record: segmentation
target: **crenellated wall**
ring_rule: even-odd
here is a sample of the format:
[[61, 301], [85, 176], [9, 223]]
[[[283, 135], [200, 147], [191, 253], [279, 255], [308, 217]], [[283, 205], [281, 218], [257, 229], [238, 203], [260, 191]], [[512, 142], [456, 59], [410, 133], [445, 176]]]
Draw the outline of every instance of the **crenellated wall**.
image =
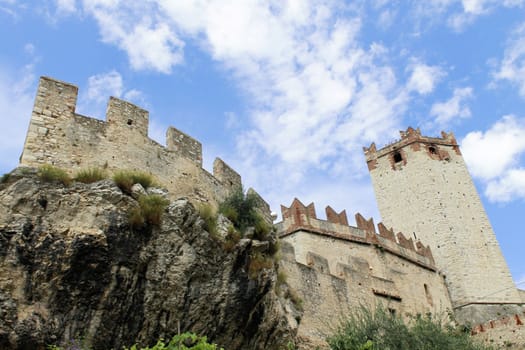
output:
[[411, 237], [407, 238], [403, 233], [399, 232], [395, 235], [393, 229], [387, 229], [384, 224], [379, 223], [377, 232], [372, 218], [366, 220], [359, 212], [355, 216], [357, 227], [349, 226], [345, 210], [338, 214], [329, 206], [326, 209], [327, 220], [318, 220], [313, 202], [307, 206], [303, 205], [296, 197], [290, 207], [281, 206], [283, 221], [275, 225], [282, 239], [287, 239], [288, 236], [299, 231], [312, 233], [318, 236], [325, 236], [338, 239], [338, 240], [358, 243], [366, 245], [371, 245], [426, 268], [432, 270], [436, 270], [432, 253], [429, 247], [423, 245], [418, 239], [415, 243]]
[[436, 271], [431, 250], [420, 242], [406, 237], [401, 233], [397, 233], [381, 224], [377, 233], [372, 219], [365, 220], [360, 214], [356, 214], [357, 227], [349, 226], [345, 211], [337, 213], [330, 207], [326, 208], [327, 220], [317, 219], [314, 203], [306, 206], [296, 198], [289, 208], [281, 206], [283, 221], [276, 225], [282, 242], [282, 257], [281, 268], [285, 271], [289, 285], [296, 291], [303, 301], [305, 311], [299, 327], [299, 336], [320, 341], [331, 332], [345, 314], [361, 305], [374, 307], [380, 304], [401, 315], [423, 313], [444, 313], [452, 308], [443, 276]]
[[110, 171], [125, 169], [145, 171], [151, 173], [162, 185], [166, 186], [172, 196], [177, 197], [183, 196], [199, 202], [209, 202], [213, 204], [222, 199], [234, 188], [242, 186], [240, 175], [219, 158], [215, 159], [213, 175], [202, 168], [202, 147], [200, 142], [173, 127], [166, 131], [166, 148], [148, 137], [149, 113], [145, 110], [130, 103], [113, 97], [109, 99], [105, 121], [98, 120], [80, 115], [75, 112], [78, 90], [77, 86], [46, 77], [41, 77], [29, 127], [20, 161], [21, 166], [39, 166], [43, 164], [51, 164], [65, 169], [73, 174], [79, 169], [94, 167], [104, 168]]

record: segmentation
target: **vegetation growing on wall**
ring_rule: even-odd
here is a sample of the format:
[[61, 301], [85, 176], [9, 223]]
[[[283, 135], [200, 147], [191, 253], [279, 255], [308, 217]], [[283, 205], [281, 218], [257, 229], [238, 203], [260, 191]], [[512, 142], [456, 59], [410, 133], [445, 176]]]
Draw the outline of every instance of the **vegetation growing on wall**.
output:
[[493, 348], [474, 342], [469, 334], [452, 326], [446, 318], [435, 317], [430, 314], [413, 316], [406, 323], [401, 317], [383, 307], [378, 307], [375, 311], [362, 307], [350, 313], [347, 319], [343, 321], [333, 335], [327, 339], [332, 350], [382, 350], [386, 349], [409, 350], [488, 350]]

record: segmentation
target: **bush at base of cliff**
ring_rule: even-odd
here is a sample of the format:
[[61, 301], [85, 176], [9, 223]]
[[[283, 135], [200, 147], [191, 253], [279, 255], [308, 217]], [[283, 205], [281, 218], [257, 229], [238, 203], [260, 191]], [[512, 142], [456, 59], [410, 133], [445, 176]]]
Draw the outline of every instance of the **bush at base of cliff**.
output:
[[474, 342], [469, 334], [453, 327], [444, 320], [428, 314], [424, 316], [419, 315], [411, 318], [406, 322], [399, 316], [382, 307], [378, 307], [374, 312], [364, 308], [355, 311], [340, 325], [335, 334], [327, 339], [332, 350], [381, 350], [385, 349], [408, 350], [488, 350], [493, 348]]
[[175, 335], [168, 343], [164, 343], [164, 341], [160, 340], [152, 347], [143, 348], [139, 348], [135, 345], [128, 349], [127, 348], [124, 350], [224, 350], [223, 348], [219, 348], [217, 345], [208, 343], [206, 337], [200, 337], [192, 333], [184, 333], [179, 335]]

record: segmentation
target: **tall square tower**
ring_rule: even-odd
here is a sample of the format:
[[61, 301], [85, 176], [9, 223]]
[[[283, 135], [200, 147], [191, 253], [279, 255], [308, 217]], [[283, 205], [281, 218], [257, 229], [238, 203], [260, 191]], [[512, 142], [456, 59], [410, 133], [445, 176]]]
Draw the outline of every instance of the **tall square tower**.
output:
[[364, 150], [380, 213], [385, 224], [423, 241], [430, 245], [436, 261], [436, 265], [446, 277], [446, 282], [456, 316], [459, 321], [476, 323], [499, 317], [503, 314], [517, 312], [521, 299], [499, 247], [497, 240], [462, 156], [454, 135], [442, 132], [442, 137], [437, 138], [422, 136], [419, 129], [408, 128], [406, 132], [401, 132], [401, 139], [377, 151], [375, 144]]

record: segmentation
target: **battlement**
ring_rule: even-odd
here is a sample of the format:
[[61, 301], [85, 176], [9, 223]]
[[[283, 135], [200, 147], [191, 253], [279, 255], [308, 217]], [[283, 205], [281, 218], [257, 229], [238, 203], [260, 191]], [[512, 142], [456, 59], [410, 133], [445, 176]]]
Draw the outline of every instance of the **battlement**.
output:
[[441, 137], [432, 137], [422, 136], [419, 128], [415, 129], [410, 127], [405, 131], [400, 131], [401, 138], [389, 144], [378, 150], [376, 144], [372, 143], [369, 147], [363, 147], [364, 152], [369, 170], [374, 170], [377, 166], [378, 159], [384, 157], [389, 157], [392, 168], [396, 170], [396, 164], [406, 165], [407, 159], [406, 153], [403, 149], [409, 145], [411, 151], [417, 152], [421, 151], [426, 152], [431, 159], [438, 160], [450, 160], [450, 155], [448, 151], [451, 148], [457, 155], [461, 155], [460, 150], [454, 135], [452, 132], [448, 133], [441, 131]]
[[389, 230], [380, 224], [378, 235], [372, 219], [367, 220], [359, 214], [355, 215], [359, 227], [348, 226], [345, 210], [338, 213], [330, 207], [326, 208], [327, 220], [318, 220], [313, 202], [306, 206], [296, 198], [290, 207], [281, 206], [283, 221], [276, 226], [281, 238], [281, 252], [280, 269], [287, 275], [287, 282], [297, 293], [303, 302], [305, 312], [299, 325], [298, 334], [322, 339], [331, 331], [334, 325], [333, 321], [364, 305], [373, 308], [380, 305], [399, 315], [435, 313], [451, 308], [450, 300], [443, 275], [433, 268], [430, 250], [419, 252], [411, 239], [405, 238], [401, 233], [400, 245], [396, 240], [393, 230]]
[[97, 167], [110, 170], [129, 169], [144, 171], [152, 174], [176, 196], [185, 196], [198, 201], [209, 201], [213, 203], [224, 197], [234, 188], [242, 187], [241, 176], [221, 159], [217, 158], [214, 163], [213, 175], [202, 168], [202, 147], [201, 143], [185, 133], [173, 127], [169, 127], [166, 133], [166, 146], [161, 145], [148, 137], [149, 112], [131, 103], [114, 97], [110, 97], [107, 106], [105, 121], [80, 115], [76, 111], [78, 88], [74, 85], [47, 77], [41, 76], [23, 152], [19, 164], [29, 166], [39, 166], [43, 164], [51, 164], [63, 168], [72, 173], [80, 168]]
[[277, 224], [277, 229], [281, 238], [288, 236], [298, 231], [302, 231], [333, 238], [339, 240], [354, 242], [360, 244], [372, 245], [383, 251], [396, 255], [421, 266], [432, 270], [436, 269], [431, 249], [418, 240], [414, 243], [413, 238], [407, 238], [403, 233], [399, 232], [395, 234], [392, 228], [388, 229], [384, 224], [379, 223], [377, 232], [372, 218], [367, 220], [359, 213], [355, 214], [355, 218], [357, 227], [348, 225], [348, 221], [345, 210], [337, 214], [329, 205], [326, 209], [327, 220], [318, 219], [316, 213], [314, 203], [305, 206], [302, 202], [295, 198], [290, 207], [281, 206], [283, 221]]

